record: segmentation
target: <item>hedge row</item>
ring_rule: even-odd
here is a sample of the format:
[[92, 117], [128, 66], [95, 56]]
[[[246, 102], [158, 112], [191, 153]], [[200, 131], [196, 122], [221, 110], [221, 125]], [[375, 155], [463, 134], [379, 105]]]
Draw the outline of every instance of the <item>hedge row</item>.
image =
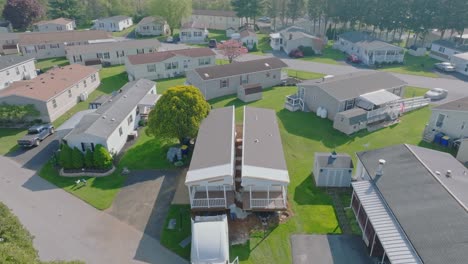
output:
[[112, 157], [105, 147], [100, 144], [96, 145], [94, 152], [89, 149], [88, 148], [84, 154], [76, 147], [72, 149], [66, 144], [62, 144], [60, 148], [59, 156], [58, 157], [59, 165], [65, 169], [80, 169], [84, 168], [89, 169], [108, 169], [112, 167]]

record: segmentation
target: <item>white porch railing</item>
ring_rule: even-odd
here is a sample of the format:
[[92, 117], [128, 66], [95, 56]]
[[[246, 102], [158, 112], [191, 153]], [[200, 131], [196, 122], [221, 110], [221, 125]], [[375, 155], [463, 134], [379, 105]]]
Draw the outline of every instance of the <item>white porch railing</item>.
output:
[[239, 260], [237, 256], [230, 264], [239, 264]]
[[293, 111], [300, 110], [304, 111], [304, 102], [302, 98], [297, 95], [299, 94], [296, 94], [292, 95], [286, 96], [285, 106], [288, 110]]
[[284, 199], [283, 198], [263, 199], [252, 198], [250, 201], [250, 204], [251, 208], [282, 208], [286, 207], [284, 203]]
[[196, 198], [192, 199], [192, 208], [218, 208], [220, 207], [225, 208], [226, 206], [226, 200], [223, 198]]

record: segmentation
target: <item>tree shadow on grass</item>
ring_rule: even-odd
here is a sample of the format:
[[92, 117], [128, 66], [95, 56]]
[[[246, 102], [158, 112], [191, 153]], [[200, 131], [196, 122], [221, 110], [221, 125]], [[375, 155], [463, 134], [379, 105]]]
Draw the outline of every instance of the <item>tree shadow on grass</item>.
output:
[[312, 172], [308, 177], [306, 177], [302, 183], [296, 186], [293, 199], [297, 204], [302, 205], [333, 205], [331, 197], [326, 193], [326, 189], [318, 188], [315, 185], [315, 183]]
[[[128, 80], [127, 73], [124, 71], [120, 73], [113, 75], [109, 77], [101, 78], [101, 83], [97, 90], [107, 94], [111, 94], [113, 92], [118, 90], [119, 89], [128, 82]], [[122, 67], [120, 66], [112, 66], [108, 68], [117, 67]]]

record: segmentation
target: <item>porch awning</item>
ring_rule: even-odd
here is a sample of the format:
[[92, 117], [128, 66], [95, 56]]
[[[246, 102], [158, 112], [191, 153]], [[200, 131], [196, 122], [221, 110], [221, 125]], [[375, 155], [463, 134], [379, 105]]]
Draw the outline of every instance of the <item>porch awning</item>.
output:
[[401, 99], [400, 97], [386, 90], [383, 89], [381, 90], [361, 95], [358, 98], [358, 106], [365, 109], [369, 110], [373, 108], [373, 106], [379, 106]]

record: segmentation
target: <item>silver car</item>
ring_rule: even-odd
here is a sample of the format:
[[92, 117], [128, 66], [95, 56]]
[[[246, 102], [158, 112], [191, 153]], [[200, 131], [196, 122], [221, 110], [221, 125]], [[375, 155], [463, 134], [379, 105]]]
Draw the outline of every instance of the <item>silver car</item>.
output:
[[440, 88], [434, 88], [430, 90], [423, 96], [426, 98], [428, 98], [432, 100], [440, 100], [446, 98], [448, 94], [448, 91], [444, 89]]
[[455, 66], [449, 62], [442, 62], [440, 63], [435, 63], [435, 67], [440, 70], [446, 72], [454, 72], [455, 70]]

